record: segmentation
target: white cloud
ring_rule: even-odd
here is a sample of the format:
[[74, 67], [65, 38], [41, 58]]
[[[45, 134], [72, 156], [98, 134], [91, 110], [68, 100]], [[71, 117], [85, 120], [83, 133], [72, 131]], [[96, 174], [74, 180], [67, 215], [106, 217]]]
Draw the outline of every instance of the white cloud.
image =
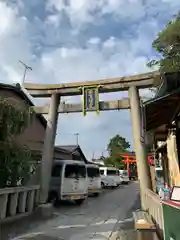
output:
[[145, 17], [150, 13], [153, 15], [158, 15], [163, 7], [165, 11], [171, 10], [177, 12], [177, 8], [180, 8], [180, 3], [178, 0], [174, 1], [168, 0], [159, 0], [158, 2], [155, 0], [147, 0], [143, 1], [137, 0], [94, 0], [89, 1], [85, 0], [75, 0], [77, 1], [71, 0], [67, 1], [59, 0], [49, 0], [47, 6], [48, 10], [54, 8], [61, 13], [63, 11], [66, 13], [73, 27], [78, 31], [83, 27], [87, 27], [87, 23], [91, 23], [98, 24], [103, 20], [101, 19], [107, 15], [107, 14], [111, 14], [115, 19], [130, 22], [137, 21]]
[[[40, 8], [39, 15], [33, 11], [36, 7], [38, 0], [31, 3], [27, 0], [28, 5], [24, 2], [20, 0], [16, 6], [8, 5], [4, 2], [0, 1], [0, 79], [6, 82], [20, 82], [23, 74], [23, 69], [18, 61], [22, 60], [33, 67], [33, 71], [28, 73], [26, 80], [41, 83], [50, 83], [82, 81], [140, 73], [148, 71], [146, 64], [151, 56], [151, 41], [159, 30], [159, 23], [161, 16], [166, 14], [167, 5], [170, 11], [173, 15], [175, 10], [180, 5], [179, 1], [167, 1], [163, 4], [166, 0], [157, 1], [153, 0], [145, 1], [147, 6], [142, 5], [142, 1], [134, 0], [94, 0], [88, 1], [80, 0], [76, 1], [72, 0], [67, 1], [59, 0], [49, 0], [45, 10], [45, 6], [46, 1], [42, 1], [44, 8], [44, 13]], [[73, 133], [80, 132], [80, 143], [90, 157], [92, 151], [99, 152], [103, 151], [109, 138], [118, 132], [126, 137], [132, 142], [130, 114], [126, 111], [118, 111], [120, 112], [102, 113], [98, 116], [90, 112], [85, 118], [82, 114], [66, 115], [60, 115], [59, 119], [58, 136], [58, 142], [66, 144], [74, 143]], [[111, 16], [115, 21], [119, 23], [119, 29], [114, 30], [111, 35], [105, 38], [101, 37], [106, 29], [107, 14]], [[88, 36], [83, 36], [80, 30], [84, 27], [88, 28], [90, 26], [101, 24], [103, 21], [103, 26], [97, 34], [91, 32]], [[101, 99], [119, 99], [128, 94], [124, 92], [100, 96]], [[64, 25], [64, 12], [68, 16], [71, 24], [71, 28]], [[129, 29], [129, 37], [123, 35], [124, 27]], [[137, 20], [141, 18], [146, 14], [151, 16], [139, 22]], [[157, 8], [160, 13], [156, 19], [153, 14]], [[80, 97], [76, 98], [71, 97], [68, 101], [80, 101]], [[63, 42], [64, 32], [67, 40]], [[136, 23], [131, 30], [131, 23]], [[76, 36], [71, 34], [75, 30]], [[141, 94], [148, 95], [147, 91]], [[59, 32], [64, 27], [65, 31]], [[36, 54], [37, 47], [40, 51]], [[24, 14], [28, 10], [28, 15]], [[30, 8], [33, 7], [32, 13]], [[117, 32], [123, 33], [118, 35]], [[126, 25], [121, 26], [122, 23]]]
[[28, 25], [27, 18], [18, 16], [18, 9], [9, 7], [5, 2], [0, 2], [0, 19], [1, 23], [0, 28], [0, 72], [1, 80], [8, 82], [20, 81], [20, 76], [22, 76], [23, 68], [22, 70], [19, 61], [20, 59], [26, 61], [26, 62], [30, 61], [33, 57], [31, 50], [31, 46], [28, 40], [27, 33]]
[[[111, 37], [105, 41], [100, 43], [100, 41], [98, 38], [94, 38], [87, 41], [87, 47], [85, 48], [80, 47], [74, 48], [76, 47], [68, 48], [64, 47], [58, 48], [53, 51], [46, 53], [42, 54], [41, 60], [41, 68], [45, 74], [53, 74], [55, 82], [67, 82], [78, 81], [95, 80], [98, 78], [114, 77], [123, 75], [141, 73], [146, 71], [149, 69], [145, 66], [148, 60], [147, 57], [134, 55], [135, 51], [134, 46], [137, 47], [140, 43], [139, 38], [137, 44], [135, 39], [125, 41]], [[49, 81], [49, 76], [43, 79], [43, 81]], [[94, 45], [100, 46], [94, 49]], [[39, 81], [36, 78], [35, 81]]]

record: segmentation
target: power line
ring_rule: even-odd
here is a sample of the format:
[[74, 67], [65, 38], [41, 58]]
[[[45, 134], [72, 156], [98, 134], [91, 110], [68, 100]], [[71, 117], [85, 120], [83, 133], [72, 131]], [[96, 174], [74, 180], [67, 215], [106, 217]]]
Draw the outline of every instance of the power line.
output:
[[22, 61], [20, 59], [19, 61], [24, 67], [24, 72], [22, 81], [22, 85], [25, 81], [25, 79], [27, 70], [28, 70], [32, 71], [32, 67], [29, 66]]

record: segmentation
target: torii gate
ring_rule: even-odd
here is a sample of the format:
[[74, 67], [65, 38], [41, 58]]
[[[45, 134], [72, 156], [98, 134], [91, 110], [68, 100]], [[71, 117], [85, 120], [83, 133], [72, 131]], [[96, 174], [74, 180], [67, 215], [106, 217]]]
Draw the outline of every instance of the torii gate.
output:
[[[155, 80], [160, 79], [160, 73], [157, 71], [133, 76], [99, 80], [97, 81], [78, 82], [61, 84], [42, 84], [24, 83], [24, 88], [34, 97], [51, 97], [50, 106], [39, 107], [35, 107], [36, 113], [48, 114], [47, 124], [42, 157], [41, 166], [41, 182], [40, 201], [42, 204], [46, 203], [48, 195], [49, 185], [50, 181], [55, 139], [57, 126], [58, 114], [67, 112], [94, 111], [129, 109], [130, 107], [132, 122], [133, 134], [133, 138], [137, 162], [137, 169], [140, 182], [141, 198], [142, 209], [144, 206], [144, 190], [147, 188], [151, 188], [150, 175], [148, 164], [146, 160], [146, 154], [144, 144], [141, 140], [142, 134], [142, 124], [140, 104], [139, 89], [148, 88], [154, 86]], [[104, 102], [99, 102], [98, 94], [101, 93], [117, 92], [118, 91], [128, 91], [129, 99], [124, 99], [116, 101]], [[86, 96], [91, 98], [91, 102], [88, 100], [83, 104], [60, 104], [61, 96], [68, 96], [83, 95], [86, 101]]]

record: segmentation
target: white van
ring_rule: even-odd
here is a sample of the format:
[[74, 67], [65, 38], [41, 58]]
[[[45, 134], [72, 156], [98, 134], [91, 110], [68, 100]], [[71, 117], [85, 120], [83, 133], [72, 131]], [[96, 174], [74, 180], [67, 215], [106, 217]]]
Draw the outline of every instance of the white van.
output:
[[86, 166], [87, 170], [88, 180], [88, 194], [91, 195], [91, 194], [95, 196], [98, 196], [101, 191], [101, 182], [100, 171], [98, 166], [94, 164], [87, 164]]
[[119, 170], [121, 182], [127, 184], [128, 184], [130, 180], [128, 174], [128, 170]]
[[112, 167], [100, 167], [101, 183], [102, 188], [108, 187], [112, 187], [113, 188], [119, 186], [121, 184], [121, 180], [119, 175], [119, 171], [116, 168]]
[[75, 203], [79, 205], [83, 203], [83, 201], [87, 198], [88, 194], [87, 173], [86, 167], [85, 163], [79, 161], [69, 160], [57, 160], [59, 161], [54, 161], [52, 169], [52, 170], [49, 193], [49, 201], [53, 202], [54, 203], [60, 200], [71, 200], [75, 201]]

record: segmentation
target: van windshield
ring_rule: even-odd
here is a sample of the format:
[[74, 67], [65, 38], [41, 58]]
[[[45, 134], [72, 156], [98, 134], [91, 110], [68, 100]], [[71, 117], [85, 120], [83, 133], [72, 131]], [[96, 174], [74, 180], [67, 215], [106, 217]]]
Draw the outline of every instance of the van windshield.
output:
[[88, 167], [87, 169], [88, 177], [99, 177], [100, 176], [100, 172], [98, 168]]
[[86, 170], [85, 166], [78, 165], [72, 164], [68, 164], [67, 166], [66, 164], [65, 171], [65, 178], [86, 178]]
[[117, 172], [117, 170], [108, 170], [107, 168], [107, 175], [114, 176], [118, 175]]

